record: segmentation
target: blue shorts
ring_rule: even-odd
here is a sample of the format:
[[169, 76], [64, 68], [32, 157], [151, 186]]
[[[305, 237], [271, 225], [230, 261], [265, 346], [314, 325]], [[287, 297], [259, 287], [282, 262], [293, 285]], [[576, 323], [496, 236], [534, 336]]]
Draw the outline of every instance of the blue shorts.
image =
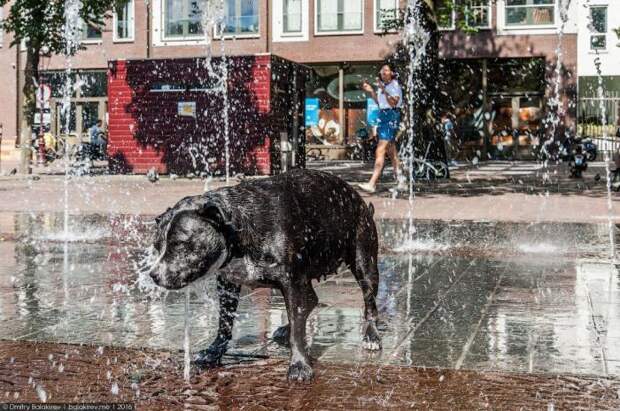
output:
[[395, 139], [397, 131], [399, 130], [401, 113], [399, 109], [381, 109], [378, 116], [377, 133], [380, 140], [392, 141]]

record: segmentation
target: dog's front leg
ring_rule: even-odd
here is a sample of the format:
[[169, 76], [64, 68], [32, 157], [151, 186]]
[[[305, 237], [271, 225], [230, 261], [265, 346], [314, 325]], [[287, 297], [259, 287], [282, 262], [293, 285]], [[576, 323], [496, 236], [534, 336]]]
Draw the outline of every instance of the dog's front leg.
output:
[[219, 299], [219, 321], [218, 334], [216, 338], [208, 348], [197, 353], [194, 362], [197, 366], [204, 368], [212, 367], [220, 365], [222, 356], [226, 352], [228, 343], [231, 339], [235, 314], [238, 306], [240, 290], [241, 287], [226, 280], [221, 275], [217, 277], [217, 291]]
[[310, 364], [310, 360], [306, 348], [306, 321], [308, 316], [318, 303], [318, 299], [309, 280], [305, 280], [283, 284], [282, 291], [286, 305], [290, 329], [289, 340], [291, 352], [291, 358], [288, 373], [288, 377], [289, 381], [305, 381], [310, 380], [313, 376], [313, 371]]

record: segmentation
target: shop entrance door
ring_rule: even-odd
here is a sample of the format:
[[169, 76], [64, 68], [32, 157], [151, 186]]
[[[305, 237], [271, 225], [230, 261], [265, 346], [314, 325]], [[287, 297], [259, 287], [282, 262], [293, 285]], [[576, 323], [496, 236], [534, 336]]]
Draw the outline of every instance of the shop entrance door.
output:
[[516, 93], [512, 95], [491, 96], [493, 108], [492, 121], [493, 128], [492, 143], [498, 153], [509, 155], [514, 159], [520, 159], [526, 157], [532, 146], [537, 146], [539, 142], [540, 127], [543, 114], [543, 96], [539, 93], [534, 92], [530, 93]]
[[103, 98], [83, 98], [79, 99], [72, 99], [70, 110], [70, 123], [67, 131], [66, 128], [66, 120], [62, 109], [64, 104], [58, 100], [54, 101], [52, 117], [53, 117], [52, 131], [55, 135], [60, 136], [67, 137], [70, 144], [75, 144], [83, 142], [90, 142], [89, 130], [98, 120], [102, 120], [102, 128], [107, 129], [106, 119], [107, 105], [107, 99]]

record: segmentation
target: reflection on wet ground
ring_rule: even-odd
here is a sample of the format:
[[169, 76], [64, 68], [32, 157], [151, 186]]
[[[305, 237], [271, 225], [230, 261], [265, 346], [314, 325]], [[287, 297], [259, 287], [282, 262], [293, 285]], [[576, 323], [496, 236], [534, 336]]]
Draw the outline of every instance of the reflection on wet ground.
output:
[[[371, 355], [360, 349], [362, 304], [361, 292], [351, 275], [345, 271], [315, 285], [321, 302], [308, 321], [312, 355], [322, 361], [341, 361], [482, 370], [620, 375], [620, 288], [618, 272], [610, 263], [606, 224], [529, 224], [417, 221], [414, 241], [404, 241], [405, 221], [381, 221], [381, 242], [379, 306], [383, 323], [383, 352]], [[62, 216], [54, 214], [0, 214], [0, 325], [3, 339], [48, 341], [175, 349], [183, 347], [184, 294], [176, 292], [156, 297], [136, 288], [135, 260], [149, 236], [148, 218], [121, 216], [72, 216], [70, 242], [62, 242]], [[270, 340], [270, 334], [287, 320], [281, 295], [269, 290], [247, 290], [242, 297], [231, 352], [272, 356], [286, 355], [287, 351]], [[204, 348], [214, 336], [218, 305], [212, 298], [212, 280], [192, 288], [192, 349]]]

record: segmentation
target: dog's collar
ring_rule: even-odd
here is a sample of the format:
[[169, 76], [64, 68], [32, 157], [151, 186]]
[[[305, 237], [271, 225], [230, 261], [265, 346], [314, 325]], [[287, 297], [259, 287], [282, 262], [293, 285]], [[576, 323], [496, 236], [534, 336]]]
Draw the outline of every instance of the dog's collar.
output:
[[228, 223], [224, 224], [218, 224], [217, 226], [221, 231], [224, 237], [226, 244], [226, 251], [227, 255], [226, 258], [220, 267], [221, 270], [226, 267], [230, 262], [233, 258], [242, 256], [241, 255], [238, 244], [239, 243], [238, 238], [237, 232], [234, 228], [232, 224]]

